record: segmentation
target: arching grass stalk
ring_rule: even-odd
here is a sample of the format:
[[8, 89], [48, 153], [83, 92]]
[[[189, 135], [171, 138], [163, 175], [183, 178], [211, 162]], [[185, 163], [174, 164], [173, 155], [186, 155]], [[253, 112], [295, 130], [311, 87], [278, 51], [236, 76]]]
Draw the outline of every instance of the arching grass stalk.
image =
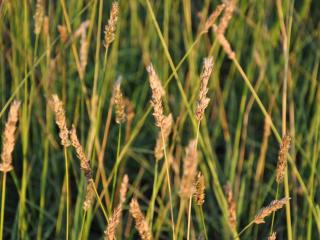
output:
[[249, 228], [254, 224], [254, 221], [251, 221], [248, 225], [244, 227], [234, 239], [239, 239], [240, 236]]
[[6, 187], [6, 172], [3, 173], [2, 183], [2, 187], [1, 202], [1, 213], [0, 230], [0, 240], [4, 239], [3, 238], [3, 234], [4, 218], [4, 213], [5, 203]]
[[171, 218], [172, 232], [173, 240], [175, 240], [175, 228], [174, 219], [173, 210], [172, 195], [170, 179], [169, 164], [166, 149], [166, 145], [164, 136], [162, 127], [160, 128], [161, 132], [163, 148], [165, 161], [166, 169], [167, 181], [169, 194], [170, 208]]

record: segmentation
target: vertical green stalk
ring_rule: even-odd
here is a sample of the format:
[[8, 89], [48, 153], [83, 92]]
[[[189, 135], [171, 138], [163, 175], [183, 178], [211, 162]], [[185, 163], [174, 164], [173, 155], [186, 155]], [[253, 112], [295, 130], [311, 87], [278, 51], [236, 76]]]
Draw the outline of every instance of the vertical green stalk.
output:
[[79, 238], [77, 239], [81, 240], [82, 238], [83, 233], [84, 229], [85, 222], [87, 213], [87, 211], [85, 211], [83, 217], [81, 226]]
[[172, 195], [170, 179], [169, 166], [169, 164], [166, 151], [166, 145], [162, 128], [159, 130], [161, 131], [163, 147], [164, 154], [165, 160], [166, 169], [167, 179], [169, 195], [170, 206], [171, 220], [172, 228], [172, 232], [173, 240], [175, 240], [175, 230], [174, 219], [173, 210]]
[[68, 148], [64, 147], [65, 166], [66, 182], [66, 240], [70, 239], [69, 238], [69, 181], [68, 166], [67, 149]]
[[[273, 212], [272, 216], [272, 220], [270, 230], [270, 236], [272, 234], [273, 230], [274, 220], [275, 216], [275, 212]], [[279, 187], [279, 183], [278, 182], [277, 186], [275, 200], [279, 199], [278, 198]]]
[[113, 182], [112, 189], [111, 202], [109, 211], [111, 212], [113, 204], [114, 199], [114, 195], [116, 186], [117, 175], [120, 162], [119, 159], [120, 161], [119, 155], [120, 151], [121, 137], [121, 133], [122, 127], [121, 129], [122, 124], [120, 122], [119, 126], [118, 137], [117, 151], [116, 156], [115, 173], [114, 171]]
[[6, 172], [3, 173], [2, 183], [2, 187], [1, 204], [1, 212], [0, 229], [0, 240], [4, 239], [3, 238], [3, 234], [4, 218], [4, 213], [5, 203], [6, 187]]
[[201, 218], [202, 223], [203, 227], [204, 235], [205, 235], [205, 239], [208, 240], [207, 232], [205, 224], [203, 211], [202, 206], [199, 206]]
[[149, 218], [149, 223], [151, 231], [152, 231], [152, 227], [154, 214], [154, 208], [156, 197], [158, 176], [158, 160], [155, 161], [154, 172], [154, 177], [153, 188], [152, 195], [150, 203], [150, 212], [148, 212], [147, 217], [148, 220]]
[[190, 238], [190, 229], [191, 225], [190, 227], [191, 223], [191, 215], [192, 199], [192, 194], [189, 198], [189, 202], [188, 213], [188, 219], [187, 234], [187, 240], [191, 239]]

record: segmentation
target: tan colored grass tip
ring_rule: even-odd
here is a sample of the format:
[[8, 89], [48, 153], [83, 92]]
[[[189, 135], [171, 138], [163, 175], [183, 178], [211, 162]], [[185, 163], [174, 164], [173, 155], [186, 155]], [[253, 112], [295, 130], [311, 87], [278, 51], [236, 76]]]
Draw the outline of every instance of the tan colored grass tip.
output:
[[58, 125], [60, 132], [59, 131], [59, 136], [61, 140], [61, 144], [65, 147], [66, 147], [70, 146], [69, 133], [69, 131], [67, 127], [65, 113], [63, 102], [59, 99], [58, 95], [54, 94], [49, 101], [49, 105], [51, 106], [55, 114], [56, 124]]
[[77, 154], [77, 156], [80, 161], [80, 166], [82, 170], [83, 170], [87, 180], [88, 182], [91, 178], [92, 180], [92, 171], [90, 166], [90, 162], [87, 158], [85, 154], [82, 146], [77, 136], [76, 129], [74, 125], [72, 125], [72, 128], [70, 132], [70, 140], [72, 145], [75, 149]]
[[1, 171], [5, 173], [10, 171], [13, 169], [12, 162], [12, 153], [14, 149], [15, 143], [15, 131], [16, 131], [19, 112], [20, 102], [16, 100], [14, 100], [11, 105], [10, 108], [8, 117], [3, 134], [2, 152], [1, 155], [2, 163], [0, 163], [0, 171]]
[[198, 153], [196, 147], [196, 140], [194, 139], [195, 140], [191, 140], [186, 148], [186, 154], [183, 165], [183, 174], [180, 187], [180, 193], [181, 197], [186, 198], [188, 198], [192, 196], [194, 192], [194, 184], [195, 175], [197, 170], [198, 158]]
[[[156, 145], [154, 150], [155, 158], [157, 161], [162, 159], [164, 155], [164, 148], [168, 142], [169, 136], [171, 133], [173, 123], [173, 119], [172, 114], [170, 114], [164, 118], [163, 121], [163, 126], [161, 130], [159, 131], [158, 136], [156, 141]], [[163, 140], [162, 138], [163, 136]], [[164, 141], [164, 145], [163, 143]]]
[[228, 211], [229, 217], [228, 215], [230, 226], [234, 229], [236, 229], [237, 225], [236, 207], [236, 204], [233, 195], [232, 189], [230, 184], [228, 182], [224, 187], [225, 192], [228, 206]]
[[207, 32], [210, 28], [211, 27], [212, 27], [216, 20], [220, 15], [224, 9], [226, 5], [224, 3], [220, 3], [222, 4], [219, 4], [216, 8], [211, 14], [208, 18], [205, 24], [205, 31]]
[[147, 65], [147, 71], [149, 75], [149, 81], [150, 87], [152, 91], [152, 96], [151, 103], [154, 109], [154, 111], [153, 115], [155, 119], [156, 125], [157, 127], [162, 128], [163, 128], [163, 122], [165, 118], [163, 111], [162, 100], [162, 96], [164, 96], [165, 92], [161, 84], [161, 82], [157, 74], [154, 69], [152, 64]]
[[87, 182], [86, 191], [85, 199], [83, 203], [83, 208], [86, 212], [92, 205], [95, 197], [95, 192], [94, 188], [95, 188], [93, 180], [91, 180]]
[[257, 214], [254, 219], [254, 223], [257, 224], [261, 224], [265, 223], [264, 218], [270, 215], [274, 212], [280, 209], [286, 204], [289, 202], [290, 198], [286, 198], [286, 197], [279, 200], [274, 200], [267, 206], [261, 209]]
[[132, 199], [131, 203], [130, 204], [130, 212], [135, 221], [136, 227], [137, 230], [142, 240], [151, 240], [152, 238], [148, 223], [145, 218], [145, 217], [141, 211], [140, 208], [139, 204], [137, 200], [138, 199]]
[[104, 30], [105, 36], [104, 43], [105, 47], [109, 46], [111, 42], [113, 42], [115, 38], [116, 27], [118, 19], [120, 9], [119, 7], [119, 3], [116, 1], [112, 3], [112, 5], [109, 18], [108, 23], [105, 27], [105, 32]]
[[206, 97], [208, 90], [207, 85], [208, 87], [208, 82], [210, 78], [213, 68], [214, 65], [212, 56], [204, 59], [202, 72], [201, 75], [201, 82], [199, 94], [196, 111], [196, 117], [198, 121], [201, 121], [203, 118], [205, 109], [206, 109], [210, 101], [210, 99]]
[[196, 204], [200, 206], [204, 204], [205, 198], [205, 182], [203, 174], [200, 171], [197, 176], [197, 178], [195, 184], [195, 190], [194, 197]]
[[112, 215], [109, 220], [109, 223], [104, 233], [105, 233], [105, 240], [113, 240], [115, 239], [115, 235], [116, 227], [119, 225], [121, 218], [122, 207], [120, 203], [113, 212]]
[[276, 232], [273, 232], [268, 238], [268, 240], [276, 240]]
[[283, 138], [281, 143], [278, 155], [278, 161], [276, 173], [276, 182], [280, 184], [281, 183], [282, 183], [284, 178], [285, 172], [287, 165], [287, 156], [291, 142], [291, 138], [290, 136], [286, 134]]
[[115, 106], [116, 118], [116, 123], [121, 124], [125, 122], [126, 118], [125, 108], [125, 104], [123, 96], [121, 89], [121, 77], [118, 77], [113, 90], [113, 101]]
[[40, 34], [44, 20], [44, 4], [42, 0], [37, 0], [36, 5], [36, 11], [34, 17], [35, 26], [34, 27], [34, 32], [36, 35]]

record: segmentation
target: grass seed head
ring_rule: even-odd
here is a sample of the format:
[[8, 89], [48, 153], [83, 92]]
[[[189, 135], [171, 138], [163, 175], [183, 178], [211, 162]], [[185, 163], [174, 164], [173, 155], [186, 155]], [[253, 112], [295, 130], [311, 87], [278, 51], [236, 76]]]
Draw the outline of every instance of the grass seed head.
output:
[[200, 171], [197, 176], [197, 178], [195, 184], [195, 191], [194, 196], [196, 204], [200, 206], [204, 204], [205, 198], [205, 182], [203, 174]]
[[278, 161], [276, 173], [276, 182], [280, 184], [281, 183], [282, 183], [284, 178], [285, 170], [287, 166], [287, 156], [291, 142], [291, 138], [289, 135], [285, 135], [282, 140], [279, 151], [278, 156]]
[[12, 162], [12, 153], [14, 149], [15, 143], [15, 135], [16, 127], [18, 119], [19, 112], [20, 102], [16, 100], [14, 100], [11, 105], [10, 108], [8, 117], [3, 134], [2, 152], [1, 155], [2, 162], [0, 165], [0, 171], [4, 172], [8, 172], [12, 170], [13, 169]]
[[140, 207], [138, 202], [136, 199], [132, 199], [131, 203], [130, 204], [130, 212], [135, 221], [136, 227], [142, 240], [151, 240], [152, 238], [151, 231], [150, 233], [149, 225], [140, 209]]
[[111, 42], [113, 42], [115, 38], [116, 27], [118, 19], [119, 13], [119, 3], [116, 1], [112, 3], [112, 5], [110, 15], [108, 22], [108, 23], [105, 27], [105, 32], [104, 30], [105, 36], [104, 43], [105, 47], [109, 46]]

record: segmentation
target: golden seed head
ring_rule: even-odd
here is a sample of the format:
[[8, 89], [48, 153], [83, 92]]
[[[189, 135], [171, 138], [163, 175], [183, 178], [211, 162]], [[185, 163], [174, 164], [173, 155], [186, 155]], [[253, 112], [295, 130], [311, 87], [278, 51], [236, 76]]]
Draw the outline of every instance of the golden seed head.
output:
[[35, 25], [34, 32], [36, 35], [40, 34], [42, 27], [44, 19], [44, 5], [42, 0], [37, 0], [36, 7], [36, 11], [34, 17]]
[[198, 153], [196, 147], [196, 141], [195, 139], [190, 141], [188, 146], [186, 148], [186, 155], [184, 160], [183, 169], [183, 174], [180, 187], [180, 193], [181, 197], [186, 198], [190, 198], [194, 192], [193, 184], [197, 168], [198, 158]]
[[123, 205], [126, 199], [127, 190], [128, 190], [129, 179], [127, 174], [125, 174], [122, 181], [120, 189], [120, 204]]
[[218, 31], [218, 27], [215, 25], [213, 25], [213, 30], [216, 34], [217, 39], [220, 44], [227, 55], [231, 60], [235, 59], [235, 54], [232, 49], [229, 42], [228, 41], [225, 37], [224, 34], [219, 33]]
[[8, 172], [12, 170], [13, 169], [12, 162], [12, 153], [14, 149], [15, 143], [15, 135], [16, 127], [18, 119], [19, 112], [20, 102], [16, 100], [14, 100], [11, 105], [10, 108], [8, 117], [3, 134], [2, 152], [1, 155], [2, 163], [0, 163], [0, 171], [4, 172]]
[[145, 217], [141, 211], [140, 208], [138, 201], [136, 199], [132, 199], [131, 203], [130, 204], [130, 212], [132, 216], [135, 220], [136, 228], [137, 229], [142, 240], [151, 240], [152, 238], [151, 232], [150, 232], [148, 223], [145, 218]]
[[220, 15], [225, 7], [225, 5], [226, 4], [223, 3], [219, 4], [209, 17], [206, 22], [205, 25], [205, 31], [208, 31], [210, 27], [212, 27], [216, 20]]
[[85, 200], [83, 204], [83, 208], [86, 212], [92, 205], [94, 200], [95, 195], [94, 186], [95, 188], [93, 180], [91, 180], [87, 182], [86, 191]]
[[80, 48], [80, 69], [81, 73], [80, 75], [83, 80], [83, 78], [85, 73], [86, 65], [87, 67], [88, 54], [89, 46], [86, 34], [86, 31], [83, 31], [81, 35]]
[[163, 121], [162, 134], [160, 129], [160, 131], [159, 131], [154, 152], [156, 160], [159, 160], [163, 158], [164, 153], [164, 149], [162, 135], [163, 135], [165, 145], [168, 141], [169, 136], [171, 133], [173, 123], [173, 119], [172, 114], [170, 114], [164, 118]]
[[62, 101], [60, 101], [59, 97], [55, 94], [54, 94], [49, 101], [49, 103], [51, 106], [55, 114], [56, 122], [60, 130], [59, 135], [59, 136], [61, 140], [61, 144], [65, 147], [66, 147], [70, 146], [69, 133], [66, 122], [65, 112]]
[[204, 204], [205, 194], [205, 182], [203, 174], [200, 171], [197, 176], [197, 178], [195, 184], [195, 191], [194, 196], [196, 203], [196, 204], [200, 206]]
[[217, 30], [218, 34], [220, 34], [224, 35], [225, 32], [231, 19], [236, 6], [236, 4], [235, 0], [226, 0], [224, 1], [225, 7], [225, 11], [222, 17], [219, 25]]
[[109, 220], [109, 223], [104, 233], [105, 233], [105, 240], [114, 240], [115, 238], [115, 231], [117, 226], [119, 225], [121, 217], [122, 209], [122, 207], [120, 203], [115, 210], [114, 210], [112, 215]]
[[149, 76], [149, 81], [150, 87], [152, 91], [152, 96], [151, 103], [154, 109], [154, 111], [153, 115], [155, 119], [156, 125], [157, 127], [162, 128], [163, 126], [163, 122], [165, 118], [164, 113], [163, 115], [162, 97], [165, 93], [165, 92], [161, 84], [161, 82], [157, 74], [154, 69], [152, 64], [147, 65], [147, 69]]
[[80, 166], [82, 170], [83, 170], [87, 180], [88, 182], [91, 178], [92, 180], [92, 172], [89, 161], [85, 155], [83, 148], [77, 136], [76, 129], [74, 125], [72, 125], [72, 128], [70, 132], [70, 140], [72, 145], [75, 149], [77, 154], [77, 156], [80, 161]]
[[196, 112], [196, 117], [198, 121], [201, 121], [204, 115], [204, 112], [208, 105], [210, 101], [210, 99], [206, 97], [208, 90], [207, 86], [214, 66], [213, 59], [212, 57], [209, 57], [204, 59], [203, 67], [201, 75], [201, 82], [198, 100]]
[[261, 209], [257, 214], [254, 219], [254, 223], [256, 224], [260, 224], [265, 223], [264, 218], [270, 215], [274, 212], [280, 209], [286, 204], [289, 202], [290, 198], [283, 198], [279, 200], [274, 200], [267, 206]]
[[110, 43], [114, 41], [115, 37], [116, 27], [118, 19], [119, 13], [119, 3], [116, 1], [112, 3], [112, 6], [108, 23], [105, 27], [105, 32], [104, 30], [105, 36], [104, 44], [106, 48]]
[[273, 232], [268, 238], [268, 240], [276, 240], [276, 232]]
[[285, 135], [282, 140], [279, 151], [278, 156], [278, 161], [276, 173], [276, 182], [278, 183], [282, 183], [284, 178], [285, 170], [287, 166], [287, 156], [291, 142], [291, 138], [289, 135]]
[[123, 95], [121, 91], [121, 78], [119, 77], [114, 87], [113, 94], [113, 99], [115, 107], [116, 115], [116, 123], [120, 124], [125, 122], [126, 119], [125, 106]]
[[228, 210], [229, 216], [228, 215], [230, 226], [234, 229], [236, 229], [237, 225], [236, 207], [236, 204], [233, 195], [232, 189], [230, 184], [226, 184], [224, 188], [226, 195], [227, 202], [228, 206]]
[[64, 44], [68, 39], [68, 32], [66, 27], [62, 25], [58, 25], [58, 30], [60, 37], [61, 40]]

